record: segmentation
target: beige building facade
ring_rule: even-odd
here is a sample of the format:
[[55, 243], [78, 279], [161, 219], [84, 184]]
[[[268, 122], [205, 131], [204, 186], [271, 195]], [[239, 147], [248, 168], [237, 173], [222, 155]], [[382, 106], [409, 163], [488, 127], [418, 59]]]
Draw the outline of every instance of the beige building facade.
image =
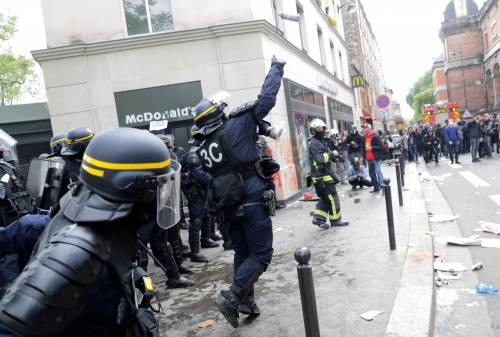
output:
[[[193, 116], [192, 109], [201, 98], [223, 89], [230, 93], [229, 110], [237, 105], [256, 98], [268, 69], [273, 54], [287, 61], [283, 86], [278, 95], [277, 103], [267, 120], [285, 130], [280, 139], [269, 144], [282, 169], [275, 178], [279, 199], [288, 199], [304, 189], [309, 166], [306, 144], [309, 133], [309, 123], [314, 118], [322, 118], [333, 128], [342, 123], [346, 125], [354, 121], [355, 100], [349, 77], [347, 51], [342, 28], [342, 18], [338, 15], [336, 25], [331, 9], [333, 3], [319, 3], [314, 0], [293, 1], [289, 0], [195, 0], [191, 1], [177, 0], [90, 0], [78, 2], [61, 0], [42, 0], [48, 49], [36, 51], [32, 54], [43, 69], [53, 132], [63, 132], [74, 126], [86, 126], [98, 132], [108, 128], [122, 126], [148, 128], [150, 121], [169, 120], [168, 132], [174, 134], [179, 145], [186, 145]], [[282, 19], [287, 15], [296, 21]]]

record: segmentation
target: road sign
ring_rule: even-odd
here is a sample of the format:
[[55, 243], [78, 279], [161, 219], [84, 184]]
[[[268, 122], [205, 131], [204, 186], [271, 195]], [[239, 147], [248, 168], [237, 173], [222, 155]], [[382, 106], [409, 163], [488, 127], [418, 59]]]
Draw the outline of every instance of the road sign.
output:
[[389, 107], [390, 103], [390, 99], [388, 96], [384, 95], [379, 95], [376, 100], [376, 104], [380, 109], [384, 109], [388, 107]]

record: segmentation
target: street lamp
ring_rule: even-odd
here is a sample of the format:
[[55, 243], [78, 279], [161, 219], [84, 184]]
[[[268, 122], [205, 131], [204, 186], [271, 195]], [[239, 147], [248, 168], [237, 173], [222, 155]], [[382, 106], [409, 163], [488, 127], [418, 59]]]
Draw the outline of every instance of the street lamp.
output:
[[345, 10], [348, 14], [351, 14], [355, 12], [356, 10], [356, 5], [352, 2], [348, 2], [341, 5], [342, 6], [337, 6], [338, 13], [340, 13], [341, 10]]
[[280, 11], [279, 15], [282, 19], [291, 21], [295, 22], [299, 22], [301, 17], [300, 15], [294, 14], [288, 14], [281, 12]]

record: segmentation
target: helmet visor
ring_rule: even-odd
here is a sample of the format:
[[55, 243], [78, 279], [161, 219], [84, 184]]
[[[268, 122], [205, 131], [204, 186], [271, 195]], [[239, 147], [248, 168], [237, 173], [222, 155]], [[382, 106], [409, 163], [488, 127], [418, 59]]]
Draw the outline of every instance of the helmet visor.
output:
[[158, 177], [157, 202], [157, 220], [160, 227], [167, 229], [176, 225], [180, 220], [181, 216], [181, 202], [180, 198], [181, 194], [180, 190], [181, 180], [181, 167], [179, 163], [173, 160], [171, 164], [172, 171], [164, 175]]

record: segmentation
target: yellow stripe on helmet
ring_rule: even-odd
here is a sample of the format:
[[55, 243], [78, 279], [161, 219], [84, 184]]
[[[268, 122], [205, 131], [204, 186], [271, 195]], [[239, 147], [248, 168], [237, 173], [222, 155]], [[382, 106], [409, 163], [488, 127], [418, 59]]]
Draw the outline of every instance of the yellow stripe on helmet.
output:
[[65, 138], [67, 139], [65, 139], [67, 144], [72, 144], [74, 142], [81, 142], [89, 139], [93, 137], [94, 135], [95, 134], [90, 134], [90, 135], [80, 138], [73, 140]]
[[210, 106], [201, 113], [193, 118], [195, 122], [202, 117], [211, 111], [216, 107], [216, 105], [212, 105]]
[[51, 142], [50, 141], [50, 146], [52, 146], [61, 142], [64, 142], [68, 140], [65, 138], [61, 138], [61, 139]]
[[104, 172], [105, 171], [96, 169], [86, 166], [88, 165], [82, 164], [81, 167], [88, 173], [95, 176], [99, 177], [103, 177], [104, 176]]
[[104, 169], [117, 170], [134, 170], [157, 169], [162, 169], [168, 167], [171, 163], [170, 159], [161, 162], [149, 163], [114, 163], [102, 161], [96, 159], [91, 157], [87, 154], [84, 154], [83, 160], [96, 167]]

